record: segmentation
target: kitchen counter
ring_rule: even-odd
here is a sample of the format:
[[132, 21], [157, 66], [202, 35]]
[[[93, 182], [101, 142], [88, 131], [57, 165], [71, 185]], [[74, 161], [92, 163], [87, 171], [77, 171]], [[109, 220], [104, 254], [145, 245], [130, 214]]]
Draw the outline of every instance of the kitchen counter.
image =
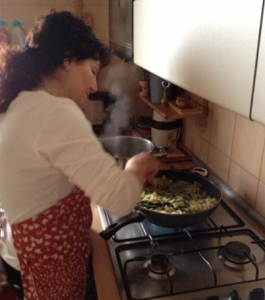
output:
[[98, 233], [102, 230], [101, 222], [100, 220], [98, 208], [96, 205], [92, 205], [93, 217], [92, 234], [91, 232], [92, 238], [92, 260], [95, 280], [98, 297], [98, 300], [120, 300], [119, 292], [115, 275], [109, 253], [107, 242], [100, 237]]
[[[96, 205], [92, 205], [93, 214], [92, 235], [92, 259], [95, 279], [98, 296], [98, 300], [120, 300], [119, 291], [115, 275], [110, 256], [108, 247], [107, 242], [100, 237], [98, 233], [103, 230], [100, 219], [99, 214], [98, 208]], [[249, 216], [225, 195], [223, 193], [223, 197], [229, 205], [230, 205], [236, 210], [240, 211], [240, 214], [244, 216], [249, 223], [265, 238], [265, 231], [258, 227]], [[191, 161], [184, 161], [176, 163], [166, 164], [161, 161], [161, 169], [169, 169], [171, 165], [177, 170], [182, 169], [188, 169], [195, 164]]]

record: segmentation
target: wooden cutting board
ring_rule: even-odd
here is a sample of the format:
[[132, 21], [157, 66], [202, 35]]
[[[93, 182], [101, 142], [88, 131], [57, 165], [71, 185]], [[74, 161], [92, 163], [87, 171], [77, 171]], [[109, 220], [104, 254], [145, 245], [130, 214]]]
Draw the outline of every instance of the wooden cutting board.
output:
[[192, 160], [192, 157], [188, 150], [181, 144], [177, 146], [179, 147], [173, 150], [168, 150], [168, 152], [167, 156], [162, 158], [163, 161], [166, 162], [170, 162], [185, 161]]

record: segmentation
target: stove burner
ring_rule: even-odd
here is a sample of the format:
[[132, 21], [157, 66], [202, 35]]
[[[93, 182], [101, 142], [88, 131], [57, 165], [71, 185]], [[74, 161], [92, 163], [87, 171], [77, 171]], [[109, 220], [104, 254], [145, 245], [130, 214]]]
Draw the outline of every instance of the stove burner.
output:
[[225, 249], [229, 254], [234, 256], [236, 257], [240, 257], [244, 258], [249, 256], [250, 252], [251, 252], [249, 247], [243, 243], [239, 242], [231, 242], [227, 244], [226, 243]]
[[149, 260], [144, 263], [144, 268], [148, 269], [148, 275], [154, 279], [163, 280], [173, 276], [175, 272], [175, 268], [174, 266], [168, 259], [165, 255], [161, 254], [155, 254]]
[[218, 256], [221, 261], [226, 265], [237, 269], [245, 269], [247, 264], [252, 260], [256, 260], [250, 249], [247, 245], [241, 242], [233, 241], [228, 243], [225, 246], [218, 250]]

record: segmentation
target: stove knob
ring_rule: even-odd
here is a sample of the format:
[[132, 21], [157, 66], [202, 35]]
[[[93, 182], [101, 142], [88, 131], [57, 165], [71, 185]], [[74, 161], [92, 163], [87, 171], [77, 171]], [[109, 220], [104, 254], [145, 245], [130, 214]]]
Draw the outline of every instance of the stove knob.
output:
[[254, 289], [250, 292], [249, 297], [248, 299], [251, 300], [264, 300], [264, 289], [262, 288], [257, 288], [255, 289]]
[[236, 290], [234, 290], [228, 295], [227, 300], [241, 300]]

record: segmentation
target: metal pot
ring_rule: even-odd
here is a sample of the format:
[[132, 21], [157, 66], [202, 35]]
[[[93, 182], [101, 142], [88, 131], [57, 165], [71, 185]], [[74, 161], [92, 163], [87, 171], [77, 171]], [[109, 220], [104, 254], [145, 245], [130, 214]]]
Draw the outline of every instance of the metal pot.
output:
[[137, 222], [141, 222], [144, 220], [150, 223], [160, 226], [174, 228], [183, 228], [195, 225], [201, 222], [206, 219], [215, 211], [219, 204], [221, 200], [221, 191], [211, 182], [205, 178], [199, 175], [187, 172], [167, 170], [163, 170], [158, 172], [157, 177], [161, 177], [164, 175], [169, 179], [176, 181], [183, 180], [193, 184], [196, 181], [201, 184], [201, 190], [206, 192], [208, 196], [217, 198], [217, 204], [209, 209], [201, 212], [190, 214], [176, 215], [178, 214], [166, 214], [153, 211], [146, 209], [148, 208], [141, 207], [137, 205], [132, 213], [124, 217], [122, 217], [115, 222], [115, 224], [112, 224], [99, 234], [101, 237], [106, 240], [108, 239], [115, 233], [126, 225], [132, 223]]
[[113, 136], [111, 137], [99, 138], [102, 144], [106, 151], [110, 153], [116, 160], [121, 167], [124, 167], [128, 159], [139, 153], [144, 152], [152, 152], [155, 157], [159, 158], [167, 155], [167, 152], [160, 149], [160, 150], [155, 152], [154, 149], [155, 149], [154, 144], [150, 141], [146, 139], [138, 137], [130, 136]]

